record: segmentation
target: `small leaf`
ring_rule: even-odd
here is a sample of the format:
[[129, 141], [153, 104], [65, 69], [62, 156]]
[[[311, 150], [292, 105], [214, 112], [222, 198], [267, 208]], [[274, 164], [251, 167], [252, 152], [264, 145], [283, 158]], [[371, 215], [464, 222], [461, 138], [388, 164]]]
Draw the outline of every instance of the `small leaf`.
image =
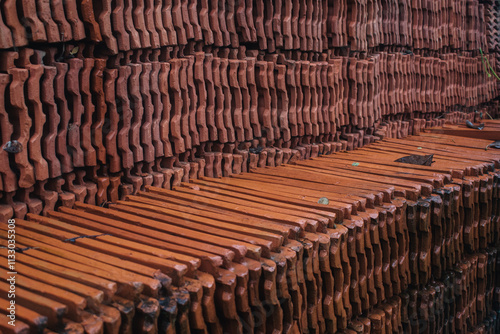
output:
[[329, 202], [328, 198], [324, 197], [323, 197], [319, 199], [318, 202], [319, 204], [328, 205], [329, 203]]
[[433, 154], [431, 155], [424, 155], [426, 156], [416, 155], [406, 156], [396, 160], [395, 162], [398, 162], [410, 164], [425, 166], [431, 166], [433, 162]]
[[13, 140], [8, 142], [3, 146], [3, 150], [9, 153], [17, 154], [23, 151], [23, 148], [22, 143], [16, 140]]
[[466, 126], [469, 128], [480, 130], [483, 130], [485, 126], [485, 125], [486, 124], [482, 123], [478, 125], [475, 125], [471, 122], [467, 120], [466, 122]]
[[75, 55], [77, 52], [78, 54], [79, 48], [78, 46], [77, 46], [73, 48], [70, 52], [71, 55]]
[[423, 148], [421, 147], [416, 148], [420, 150]]
[[355, 167], [360, 165], [360, 163], [358, 162], [354, 162], [352, 165], [352, 166], [356, 166]]
[[493, 148], [500, 149], [500, 141], [496, 141], [486, 146], [486, 150], [487, 150], [491, 147]]

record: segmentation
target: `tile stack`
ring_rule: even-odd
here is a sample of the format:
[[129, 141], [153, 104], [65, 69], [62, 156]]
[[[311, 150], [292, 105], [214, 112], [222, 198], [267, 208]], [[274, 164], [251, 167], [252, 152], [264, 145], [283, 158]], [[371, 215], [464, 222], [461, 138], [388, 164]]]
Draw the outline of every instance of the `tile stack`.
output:
[[473, 125], [482, 129], [480, 130], [470, 127], [471, 124], [450, 125], [448, 124], [442, 127], [434, 128], [430, 128], [426, 130], [426, 132], [450, 135], [462, 137], [489, 140], [491, 141], [490, 145], [484, 148], [488, 149], [493, 146], [494, 142], [500, 140], [500, 121], [496, 120], [491, 120], [487, 118], [487, 115], [482, 115], [488, 119], [485, 119], [480, 120], [481, 123], [477, 123]]
[[[357, 150], [327, 154], [329, 145], [319, 145], [320, 157], [277, 168], [261, 168], [229, 178], [202, 178], [190, 183], [181, 183], [173, 190], [151, 187], [105, 208], [82, 203], [48, 212], [46, 217], [29, 213], [26, 220], [16, 219], [17, 272], [16, 301], [18, 309], [17, 332], [132, 333], [224, 333], [280, 332], [399, 333], [497, 333], [500, 327], [498, 316], [498, 243], [500, 232], [498, 153], [483, 148], [488, 141], [430, 134], [400, 139], [388, 139]], [[431, 155], [432, 165], [414, 165], [395, 161], [410, 154]], [[1, 225], [1, 246], [7, 246], [7, 225]], [[0, 266], [5, 269], [6, 252], [2, 250]], [[0, 330], [10, 332], [3, 316]], [[6, 296], [0, 296], [0, 304], [7, 305]], [[5, 292], [9, 286], [1, 282], [0, 289]]]
[[321, 52], [330, 48], [350, 46], [351, 50], [364, 51], [381, 45], [414, 47], [418, 49], [441, 50], [445, 48], [468, 50], [476, 50], [485, 45], [484, 6], [477, 0], [445, 0], [437, 2], [426, 0], [415, 1], [401, 0], [397, 1], [365, 0], [348, 1], [314, 0], [241, 1], [227, 0], [219, 2], [186, 0], [148, 0], [143, 2], [130, 0], [110, 1], [71, 1], [55, 2], [22, 0], [18, 2], [12, 0], [3, 2], [1, 8], [5, 15], [0, 24], [1, 33], [0, 48], [24, 47], [34, 43], [56, 43], [74, 41], [84, 41], [105, 49], [108, 54], [117, 54], [124, 51], [186, 45], [193, 41], [216, 47], [227, 47], [236, 48], [243, 44], [257, 43], [260, 50], [272, 53], [278, 50], [295, 50]]
[[[497, 0], [485, 1], [485, 14], [487, 25], [486, 24], [487, 33], [487, 37], [489, 52], [497, 58], [496, 66], [488, 66], [488, 71], [491, 75], [495, 75], [494, 72], [498, 75], [500, 72], [500, 65], [498, 62], [499, 58], [500, 46], [500, 1]], [[500, 85], [500, 78], [496, 78], [499, 80], [497, 85]]]
[[[199, 51], [181, 58], [174, 58], [175, 51], [159, 50], [138, 52], [108, 59], [83, 57], [84, 49], [81, 45], [70, 58], [60, 59], [56, 49], [5, 51], [0, 55], [0, 61], [6, 72], [1, 75], [0, 89], [3, 93], [2, 152], [1, 188], [3, 195], [0, 213], [3, 219], [24, 217], [27, 212], [39, 214], [60, 205], [71, 207], [76, 200], [99, 205], [117, 200], [151, 185], [164, 188], [201, 175], [218, 176], [247, 171], [257, 163], [256, 157], [265, 151], [271, 160], [286, 163], [299, 152], [310, 152], [318, 142], [333, 145], [362, 132], [372, 136], [380, 128], [380, 121], [399, 122], [405, 126], [404, 134], [417, 133], [427, 117], [454, 106], [473, 107], [495, 97], [495, 84], [482, 70], [480, 57], [448, 55], [439, 58], [387, 53], [383, 52], [365, 59], [335, 57], [321, 61], [286, 59], [283, 55], [225, 58], [220, 54]], [[215, 171], [205, 174], [205, 165], [215, 165]], [[413, 114], [415, 119], [404, 119], [407, 114]], [[310, 153], [299, 154], [307, 158]]]

